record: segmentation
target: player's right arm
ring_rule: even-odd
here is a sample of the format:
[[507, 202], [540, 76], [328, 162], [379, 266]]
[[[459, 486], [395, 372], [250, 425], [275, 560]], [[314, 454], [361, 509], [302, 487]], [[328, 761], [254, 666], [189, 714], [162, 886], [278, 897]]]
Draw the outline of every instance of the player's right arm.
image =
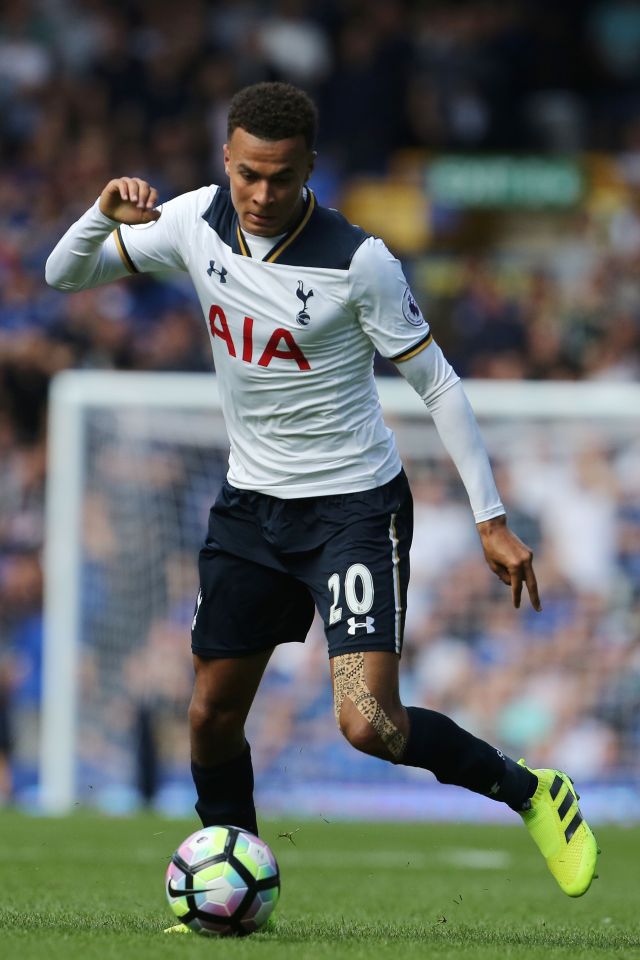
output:
[[[49, 256], [45, 269], [45, 277], [48, 284], [60, 290], [73, 292], [101, 285], [136, 272], [185, 268], [177, 246], [176, 201], [172, 201], [157, 210], [157, 190], [140, 178], [121, 177], [109, 181], [92, 207], [70, 227]], [[125, 231], [136, 231], [135, 249], [139, 256], [138, 263], [134, 263], [123, 236]], [[146, 228], [153, 228], [153, 236], [145, 234]]]

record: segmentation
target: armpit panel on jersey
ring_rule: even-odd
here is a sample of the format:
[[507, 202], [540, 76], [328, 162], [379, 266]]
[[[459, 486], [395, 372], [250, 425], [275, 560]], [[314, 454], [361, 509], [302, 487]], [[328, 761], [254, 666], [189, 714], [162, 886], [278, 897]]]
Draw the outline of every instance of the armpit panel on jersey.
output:
[[[355, 252], [369, 235], [359, 227], [352, 225], [337, 211], [318, 206], [312, 193], [309, 189], [307, 201], [301, 218], [288, 234], [265, 256], [264, 261], [293, 266], [348, 270]], [[224, 242], [237, 254], [243, 256], [249, 255], [240, 230], [237, 215], [231, 201], [230, 190], [219, 188], [210, 205], [202, 217]]]

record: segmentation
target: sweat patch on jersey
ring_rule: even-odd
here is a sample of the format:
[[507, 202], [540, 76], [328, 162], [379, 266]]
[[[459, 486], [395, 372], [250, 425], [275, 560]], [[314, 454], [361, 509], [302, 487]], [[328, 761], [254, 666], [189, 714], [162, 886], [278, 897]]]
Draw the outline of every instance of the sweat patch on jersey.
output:
[[395, 760], [399, 760], [404, 754], [406, 747], [406, 738], [387, 715], [366, 684], [364, 669], [364, 652], [357, 652], [333, 657], [333, 667], [334, 705], [336, 720], [340, 726], [340, 711], [345, 698], [349, 698], [358, 711], [376, 732]]

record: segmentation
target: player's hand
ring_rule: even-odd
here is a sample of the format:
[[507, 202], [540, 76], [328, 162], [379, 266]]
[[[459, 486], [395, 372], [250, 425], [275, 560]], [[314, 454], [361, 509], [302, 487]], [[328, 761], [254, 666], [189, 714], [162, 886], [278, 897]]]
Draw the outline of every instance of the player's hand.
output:
[[158, 199], [158, 191], [142, 179], [136, 178], [122, 177], [111, 180], [104, 188], [99, 199], [99, 207], [102, 213], [112, 219], [121, 223], [133, 225], [148, 223], [160, 219], [161, 211], [154, 209]]
[[492, 571], [507, 585], [511, 587], [513, 606], [519, 609], [523, 584], [526, 584], [531, 604], [536, 611], [542, 610], [539, 596], [537, 582], [532, 563], [533, 557], [532, 551], [508, 528], [505, 515], [476, 524], [478, 529], [486, 561]]

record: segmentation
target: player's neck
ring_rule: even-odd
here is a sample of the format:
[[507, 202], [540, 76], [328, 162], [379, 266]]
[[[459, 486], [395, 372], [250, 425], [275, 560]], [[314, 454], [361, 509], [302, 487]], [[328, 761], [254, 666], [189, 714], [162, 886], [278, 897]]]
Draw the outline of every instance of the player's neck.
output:
[[243, 231], [243, 233], [246, 245], [249, 249], [252, 259], [263, 260], [272, 249], [276, 245], [286, 236], [286, 233], [267, 237], [254, 235]]

